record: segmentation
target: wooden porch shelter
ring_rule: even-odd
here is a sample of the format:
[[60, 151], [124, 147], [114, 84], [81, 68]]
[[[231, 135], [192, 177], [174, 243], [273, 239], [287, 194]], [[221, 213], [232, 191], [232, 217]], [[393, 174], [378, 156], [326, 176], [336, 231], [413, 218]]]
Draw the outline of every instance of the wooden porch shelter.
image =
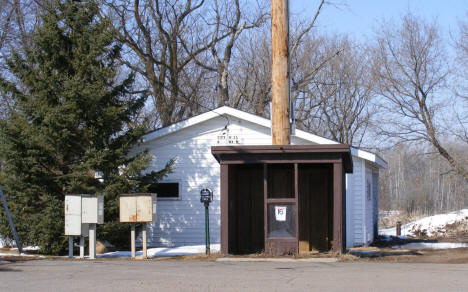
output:
[[278, 145], [256, 146], [212, 146], [211, 151], [220, 164], [221, 172], [221, 252], [227, 254], [246, 254], [264, 251], [267, 255], [278, 255], [307, 253], [313, 250], [343, 252], [345, 247], [346, 231], [345, 173], [351, 173], [353, 168], [349, 145], [334, 144], [332, 145]]

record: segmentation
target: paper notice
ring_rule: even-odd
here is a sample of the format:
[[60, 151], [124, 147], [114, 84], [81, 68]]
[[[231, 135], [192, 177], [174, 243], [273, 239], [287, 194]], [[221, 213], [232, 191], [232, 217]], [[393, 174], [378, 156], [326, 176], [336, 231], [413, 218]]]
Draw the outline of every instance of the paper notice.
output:
[[286, 211], [287, 207], [285, 206], [275, 206], [275, 217], [276, 221], [286, 221]]

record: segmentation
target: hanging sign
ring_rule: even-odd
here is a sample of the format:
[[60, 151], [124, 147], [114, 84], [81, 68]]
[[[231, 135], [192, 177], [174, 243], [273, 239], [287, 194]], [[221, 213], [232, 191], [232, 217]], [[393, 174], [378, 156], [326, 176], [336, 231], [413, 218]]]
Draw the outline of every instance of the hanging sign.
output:
[[287, 207], [285, 206], [275, 206], [275, 217], [276, 221], [286, 221], [286, 213]]

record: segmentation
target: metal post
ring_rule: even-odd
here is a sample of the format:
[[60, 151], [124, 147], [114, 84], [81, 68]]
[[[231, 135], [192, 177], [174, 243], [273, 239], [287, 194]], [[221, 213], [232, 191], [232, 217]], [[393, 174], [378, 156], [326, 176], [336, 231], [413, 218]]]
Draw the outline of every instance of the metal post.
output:
[[92, 223], [93, 224], [89, 224], [89, 258], [91, 259], [95, 259], [96, 257], [96, 224]]
[[206, 239], [205, 237], [206, 245], [206, 254], [210, 254], [210, 239], [209, 222], [209, 203], [205, 202], [205, 231]]
[[142, 241], [143, 255], [143, 259], [146, 259], [147, 257], [147, 238], [146, 227], [146, 223], [143, 223], [142, 226]]
[[80, 258], [83, 259], [84, 257], [84, 247], [85, 245], [84, 236], [80, 236], [80, 241], [79, 245], [80, 253]]
[[136, 252], [135, 251], [135, 223], [131, 223], [131, 258], [134, 259], [135, 257]]
[[73, 236], [69, 236], [69, 256], [67, 257], [72, 258], [73, 258]]
[[397, 221], [396, 226], [396, 234], [397, 236], [401, 236], [401, 222], [399, 221]]
[[9, 223], [13, 235], [19, 252], [21, 254], [23, 253], [22, 246], [22, 245], [17, 234], [14, 223], [10, 214], [9, 209], [7, 204], [6, 199], [2, 190], [1, 185], [0, 187], [0, 193], [4, 207]]

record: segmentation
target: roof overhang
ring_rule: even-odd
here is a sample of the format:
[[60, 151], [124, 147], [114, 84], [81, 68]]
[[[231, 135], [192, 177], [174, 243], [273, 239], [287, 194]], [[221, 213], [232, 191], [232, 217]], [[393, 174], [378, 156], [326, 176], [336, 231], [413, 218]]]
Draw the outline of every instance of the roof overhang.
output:
[[352, 173], [353, 167], [350, 146], [342, 144], [322, 144], [318, 145], [272, 145], [250, 146], [211, 146], [211, 152], [220, 164], [242, 164], [265, 163], [334, 163], [341, 162], [346, 173]]
[[375, 166], [379, 168], [382, 168], [387, 169], [388, 165], [386, 161], [376, 154], [366, 151], [357, 148], [351, 147], [351, 153], [352, 155], [363, 159], [369, 162]]

